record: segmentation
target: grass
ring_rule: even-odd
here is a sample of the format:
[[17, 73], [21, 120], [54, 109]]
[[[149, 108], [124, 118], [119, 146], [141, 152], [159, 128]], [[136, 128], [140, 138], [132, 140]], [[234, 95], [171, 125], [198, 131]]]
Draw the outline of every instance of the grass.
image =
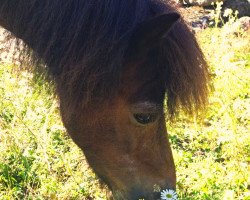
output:
[[180, 199], [234, 200], [235, 199], [250, 200], [250, 122], [250, 92], [249, 88], [250, 78], [250, 40], [249, 33], [235, 35], [229, 32], [230, 27], [225, 26], [223, 29], [208, 29], [202, 32], [198, 33], [197, 37], [202, 48], [209, 63], [213, 79], [214, 91], [211, 93], [209, 105], [204, 119], [196, 116], [191, 119], [184, 116], [180, 116], [176, 123], [170, 124], [171, 141], [172, 141], [175, 160], [177, 168], [178, 186]]
[[[250, 200], [250, 126], [250, 98], [249, 94], [250, 72], [250, 34], [228, 34], [228, 26], [222, 29], [212, 28], [198, 33], [197, 37], [211, 68], [213, 79], [214, 90], [211, 94], [209, 106], [204, 117], [196, 116], [189, 118], [181, 114], [175, 123], [168, 124], [168, 128], [176, 165], [178, 181], [177, 186], [179, 199], [188, 200], [232, 200], [236, 199], [243, 200]], [[34, 84], [32, 74], [26, 71], [18, 72], [18, 66], [1, 63], [0, 68], [0, 194], [0, 199], [82, 199], [107, 199], [106, 190], [101, 188], [93, 172], [89, 169], [81, 152], [66, 134], [61, 122], [57, 103], [53, 96], [47, 89], [48, 85], [39, 81]]]
[[52, 94], [49, 93], [47, 89], [48, 85], [38, 82], [34, 85], [31, 74], [27, 72], [16, 73], [17, 66], [0, 64], [0, 150], [1, 154], [0, 159], [0, 199], [90, 199], [93, 197], [103, 199], [106, 194], [99, 187], [94, 175], [88, 167], [81, 152], [66, 134], [58, 112], [58, 105]]

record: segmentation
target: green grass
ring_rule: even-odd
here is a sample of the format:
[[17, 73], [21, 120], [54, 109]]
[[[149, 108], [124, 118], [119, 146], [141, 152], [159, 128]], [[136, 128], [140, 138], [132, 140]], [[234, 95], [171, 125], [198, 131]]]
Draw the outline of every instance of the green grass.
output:
[[16, 73], [18, 66], [0, 64], [0, 69], [0, 170], [0, 199], [80, 199], [93, 197], [102, 199], [106, 196], [105, 192], [101, 191], [94, 175], [88, 167], [81, 152], [66, 134], [59, 115], [57, 102], [47, 89], [48, 85], [38, 82], [34, 85], [31, 74], [27, 72]]
[[[250, 122], [250, 96], [249, 92], [250, 74], [250, 34], [228, 34], [226, 27], [222, 29], [208, 29], [197, 34], [199, 41], [211, 68], [211, 73], [213, 77], [214, 90], [211, 94], [208, 110], [204, 116], [187, 117], [182, 115], [173, 123], [168, 125], [177, 171], [178, 182], [177, 186], [179, 199], [191, 200], [232, 200], [237, 199], [250, 200]], [[65, 133], [58, 111], [58, 104], [54, 97], [47, 89], [48, 85], [39, 81], [34, 84], [30, 73], [25, 71], [17, 73], [18, 67], [13, 65], [1, 63], [0, 68], [0, 194], [0, 199], [107, 199], [107, 193], [105, 189], [101, 189], [95, 176], [88, 167], [80, 150]]]
[[208, 29], [198, 34], [198, 38], [211, 68], [211, 72], [213, 79], [214, 90], [211, 94], [208, 108], [206, 114], [203, 118], [196, 116], [192, 119], [181, 116], [177, 119], [175, 123], [170, 124], [169, 130], [171, 134], [171, 138], [177, 170], [178, 184], [180, 199], [196, 199], [219, 200], [250, 199], [250, 122], [250, 92], [249, 88], [250, 78], [250, 38], [248, 33], [241, 35], [228, 34], [228, 26], [221, 29]]

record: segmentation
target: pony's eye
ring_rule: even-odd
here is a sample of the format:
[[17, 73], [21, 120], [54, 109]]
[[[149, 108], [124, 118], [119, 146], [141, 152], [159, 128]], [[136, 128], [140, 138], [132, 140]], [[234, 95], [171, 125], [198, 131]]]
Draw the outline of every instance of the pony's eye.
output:
[[156, 114], [146, 113], [148, 114], [140, 113], [136, 113], [138, 114], [134, 114], [134, 117], [137, 122], [144, 125], [147, 124], [154, 122], [156, 120], [157, 116]]

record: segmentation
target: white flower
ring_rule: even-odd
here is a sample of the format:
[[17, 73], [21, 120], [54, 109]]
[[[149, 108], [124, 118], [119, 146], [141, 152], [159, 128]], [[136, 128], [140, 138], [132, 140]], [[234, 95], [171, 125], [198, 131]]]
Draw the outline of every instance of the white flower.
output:
[[169, 189], [169, 191], [167, 188], [165, 191], [164, 189], [161, 193], [161, 200], [177, 200], [177, 193], [173, 190]]

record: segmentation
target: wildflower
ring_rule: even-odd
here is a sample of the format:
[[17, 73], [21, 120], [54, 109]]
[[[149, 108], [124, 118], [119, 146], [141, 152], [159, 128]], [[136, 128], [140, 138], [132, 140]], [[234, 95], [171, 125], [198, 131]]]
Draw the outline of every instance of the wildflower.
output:
[[161, 200], [177, 200], [177, 194], [174, 190], [166, 189], [167, 190], [163, 190], [161, 193]]

